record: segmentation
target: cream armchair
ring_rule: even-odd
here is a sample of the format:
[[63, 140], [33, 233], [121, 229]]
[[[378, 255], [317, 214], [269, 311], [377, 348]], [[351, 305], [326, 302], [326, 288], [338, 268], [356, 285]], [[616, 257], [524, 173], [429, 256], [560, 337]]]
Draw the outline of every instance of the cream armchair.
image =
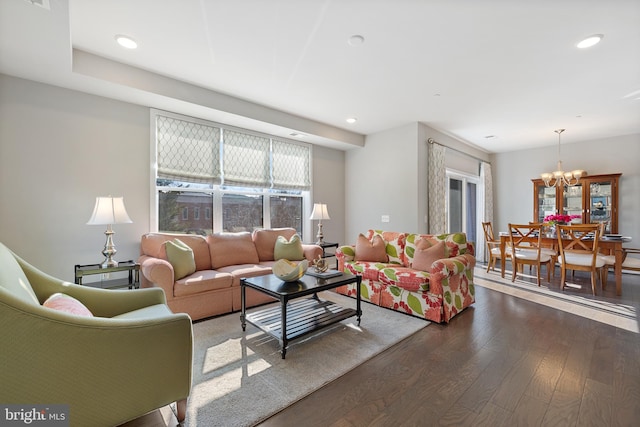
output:
[[[191, 386], [192, 352], [192, 327], [188, 315], [170, 313], [162, 289], [120, 290], [104, 290], [67, 283], [37, 270], [0, 243], [0, 342], [2, 346], [0, 353], [0, 400], [3, 404], [69, 404], [70, 426], [111, 426], [120, 424], [173, 402], [177, 402], [178, 420], [185, 420], [186, 402]], [[54, 293], [64, 293], [82, 302], [95, 317], [83, 317], [45, 307], [41, 304]]]

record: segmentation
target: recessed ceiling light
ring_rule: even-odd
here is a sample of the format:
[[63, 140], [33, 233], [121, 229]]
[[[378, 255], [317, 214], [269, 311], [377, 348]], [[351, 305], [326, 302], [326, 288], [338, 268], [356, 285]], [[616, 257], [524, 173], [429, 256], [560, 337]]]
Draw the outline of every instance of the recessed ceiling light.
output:
[[577, 45], [578, 48], [582, 49], [594, 46], [595, 45], [601, 41], [604, 36], [601, 34], [596, 34], [591, 36], [590, 36], [579, 42]]
[[358, 46], [363, 44], [365, 40], [363, 36], [361, 35], [351, 35], [348, 40], [348, 44], [351, 46]]
[[116, 35], [115, 38], [118, 44], [128, 49], [136, 49], [137, 47], [137, 42], [130, 37], [123, 35]]
[[353, 117], [350, 117], [346, 119], [346, 122], [352, 124], [356, 122], [357, 122], [357, 118]]

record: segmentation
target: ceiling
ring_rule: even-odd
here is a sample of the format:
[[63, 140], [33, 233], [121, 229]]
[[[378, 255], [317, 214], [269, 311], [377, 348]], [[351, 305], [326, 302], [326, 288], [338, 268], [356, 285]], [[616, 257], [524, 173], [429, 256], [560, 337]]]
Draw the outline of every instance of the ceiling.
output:
[[[304, 134], [303, 140], [346, 149], [363, 145], [364, 136], [418, 121], [491, 154], [557, 144], [556, 128], [566, 128], [562, 141], [566, 143], [640, 133], [640, 0], [456, 0], [56, 0], [32, 0], [46, 7], [30, 4], [29, 0], [3, 0], [0, 5], [0, 72], [76, 90], [291, 137], [292, 131]], [[576, 49], [575, 44], [588, 35], [605, 34], [601, 43], [589, 49]], [[117, 34], [129, 35], [139, 43], [136, 50], [123, 49], [114, 42]], [[352, 45], [349, 41], [354, 34], [364, 37], [364, 43]], [[344, 121], [350, 116], [358, 119], [353, 125]]]

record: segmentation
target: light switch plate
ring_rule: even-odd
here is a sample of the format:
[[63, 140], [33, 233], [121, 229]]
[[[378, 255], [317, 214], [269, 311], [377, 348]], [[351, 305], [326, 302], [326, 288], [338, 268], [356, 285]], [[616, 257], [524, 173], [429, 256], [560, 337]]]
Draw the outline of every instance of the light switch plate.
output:
[[389, 223], [390, 222], [390, 218], [389, 215], [382, 215], [381, 220], [381, 222], [385, 223]]

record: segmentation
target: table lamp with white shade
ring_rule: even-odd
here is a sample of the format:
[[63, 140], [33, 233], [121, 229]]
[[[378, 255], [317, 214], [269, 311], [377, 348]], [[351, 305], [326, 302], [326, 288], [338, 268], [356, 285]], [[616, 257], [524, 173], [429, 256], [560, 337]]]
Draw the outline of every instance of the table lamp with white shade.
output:
[[112, 224], [133, 223], [128, 215], [124, 206], [123, 197], [109, 197], [96, 197], [96, 201], [92, 215], [87, 224], [90, 225], [108, 225], [105, 232], [106, 238], [106, 242], [102, 253], [105, 257], [105, 261], [101, 264], [103, 268], [111, 267], [115, 267], [119, 264], [113, 258], [117, 251], [113, 242], [113, 236], [114, 232], [112, 229]]
[[318, 232], [316, 237], [317, 239], [316, 244], [320, 244], [324, 243], [323, 238], [322, 224], [322, 220], [326, 220], [330, 219], [328, 212], [327, 205], [320, 203], [314, 203], [314, 207], [310, 219], [319, 221], [318, 226]]

